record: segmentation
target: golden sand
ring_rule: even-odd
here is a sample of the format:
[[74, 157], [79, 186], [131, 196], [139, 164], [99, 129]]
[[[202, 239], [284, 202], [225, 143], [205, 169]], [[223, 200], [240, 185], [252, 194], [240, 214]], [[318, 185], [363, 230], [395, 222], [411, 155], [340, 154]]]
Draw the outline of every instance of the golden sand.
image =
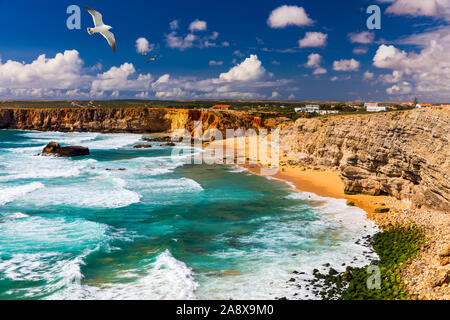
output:
[[[274, 178], [289, 182], [295, 186], [298, 191], [314, 193], [319, 196], [340, 199], [346, 199], [353, 202], [355, 206], [367, 211], [369, 218], [373, 217], [375, 209], [383, 206], [388, 197], [384, 196], [359, 195], [349, 195], [344, 193], [344, 184], [337, 170], [308, 170], [304, 168], [281, 166], [276, 174], [270, 176]], [[258, 155], [257, 159], [250, 156], [249, 149], [249, 139], [243, 138], [235, 138], [235, 144], [236, 154], [243, 153], [245, 147], [245, 154], [246, 164], [238, 165], [244, 168], [255, 174], [261, 174], [261, 168], [266, 167], [260, 163], [270, 163], [271, 151], [269, 146], [268, 153], [263, 153], [264, 159]], [[227, 140], [217, 141], [211, 143], [207, 148], [226, 148]], [[256, 164], [248, 164], [249, 160], [255, 160]], [[259, 147], [259, 139], [258, 141], [258, 149]]]

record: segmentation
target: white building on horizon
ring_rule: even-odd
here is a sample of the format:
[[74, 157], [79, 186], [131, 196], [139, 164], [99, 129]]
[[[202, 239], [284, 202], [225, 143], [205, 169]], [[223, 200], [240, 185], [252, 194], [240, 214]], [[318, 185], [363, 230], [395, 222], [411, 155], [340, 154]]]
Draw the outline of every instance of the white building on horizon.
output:
[[387, 111], [387, 107], [383, 107], [378, 105], [378, 103], [365, 103], [365, 107], [367, 112], [376, 112]]
[[314, 113], [318, 113], [320, 110], [320, 106], [318, 105], [306, 105], [305, 107], [295, 108], [295, 112], [301, 112]]

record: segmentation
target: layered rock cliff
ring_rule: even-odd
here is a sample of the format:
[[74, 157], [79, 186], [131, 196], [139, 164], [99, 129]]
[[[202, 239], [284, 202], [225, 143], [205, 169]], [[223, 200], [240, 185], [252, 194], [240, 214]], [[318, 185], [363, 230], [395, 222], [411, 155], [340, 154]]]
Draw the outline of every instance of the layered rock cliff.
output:
[[[334, 168], [340, 170], [347, 191], [376, 195], [385, 194], [407, 201], [414, 207], [428, 207], [450, 212], [450, 108], [437, 108], [365, 115], [333, 116], [328, 118], [300, 119], [293, 124], [287, 123], [280, 126], [280, 139], [287, 158], [291, 164], [312, 167]], [[209, 129], [217, 128], [223, 132], [230, 128], [264, 128], [261, 118], [252, 116], [239, 112], [218, 112], [194, 110], [143, 108], [103, 108], [91, 109], [69, 108], [36, 109], [0, 108], [0, 129], [13, 129], [74, 132], [137, 133], [165, 132], [180, 129], [187, 129], [192, 135], [195, 121], [202, 121], [204, 132]]]
[[293, 124], [281, 126], [280, 140], [285, 150], [285, 155], [291, 164], [309, 167], [322, 167], [339, 169], [347, 191], [375, 195], [390, 195], [408, 202], [414, 207], [427, 207], [450, 212], [450, 108], [432, 108], [408, 111], [363, 115], [338, 116], [330, 117], [326, 120], [322, 118], [310, 119], [300, 119]]
[[203, 130], [216, 128], [222, 131], [228, 128], [259, 128], [263, 125], [261, 118], [248, 116], [242, 113], [233, 111], [225, 112], [213, 112], [196, 110], [141, 108], [101, 108], [91, 109], [69, 108], [30, 109], [26, 108], [0, 109], [0, 129], [15, 129], [49, 131], [76, 132], [130, 133], [144, 133], [173, 131], [177, 129], [186, 129], [192, 132], [195, 121], [201, 121], [203, 125]]

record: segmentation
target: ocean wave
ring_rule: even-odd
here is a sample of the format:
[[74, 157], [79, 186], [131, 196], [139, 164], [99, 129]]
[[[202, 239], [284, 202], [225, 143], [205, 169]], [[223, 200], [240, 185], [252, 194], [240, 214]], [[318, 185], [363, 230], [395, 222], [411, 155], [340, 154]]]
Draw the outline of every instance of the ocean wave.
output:
[[82, 145], [92, 150], [115, 150], [130, 146], [140, 141], [143, 135], [131, 134], [101, 134], [94, 140], [88, 141]]
[[12, 213], [0, 213], [0, 222], [8, 220], [21, 219], [29, 217], [30, 216], [21, 212], [14, 212]]
[[[315, 201], [315, 205], [306, 207], [301, 203], [286, 209], [285, 213], [280, 215], [256, 218], [249, 222], [258, 224], [258, 229], [250, 234], [237, 235], [225, 233], [216, 240], [225, 244], [233, 243], [232, 247], [215, 252], [210, 256], [215, 260], [223, 260], [223, 265], [229, 265], [229, 261], [235, 261], [234, 270], [224, 270], [218, 275], [202, 274], [197, 276], [202, 285], [197, 291], [197, 296], [201, 299], [274, 299], [278, 297], [286, 297], [290, 299], [321, 299], [304, 288], [313, 277], [313, 270], [318, 269], [322, 272], [326, 272], [330, 266], [340, 272], [344, 272], [347, 266], [361, 267], [378, 258], [375, 252], [360, 241], [363, 237], [375, 234], [378, 228], [367, 218], [365, 212], [358, 208], [349, 208], [344, 200], [325, 198], [306, 193], [292, 192], [287, 198], [292, 200]], [[305, 274], [292, 274], [294, 270]], [[301, 206], [297, 211], [291, 209]], [[296, 282], [290, 282], [293, 277]]]
[[75, 145], [85, 143], [89, 141], [97, 139], [101, 134], [97, 133], [74, 133], [52, 132], [29, 132], [21, 134], [24, 138], [29, 138], [28, 143], [30, 142], [34, 144], [39, 143], [46, 144], [51, 141], [55, 141], [62, 144], [66, 144]]
[[0, 189], [0, 206], [2, 206], [6, 204], [14, 201], [24, 197], [28, 194], [29, 194], [37, 190], [45, 188], [45, 187], [42, 183], [36, 182], [35, 182], [25, 185], [3, 188]]
[[26, 156], [21, 159], [21, 161], [6, 161], [4, 168], [0, 169], [0, 173], [4, 173], [6, 175], [0, 176], [0, 181], [10, 181], [22, 179], [40, 179], [63, 178], [76, 177], [80, 175], [84, 169], [93, 165], [97, 161], [93, 159], [82, 160], [78, 161], [73, 161], [69, 159], [46, 157]]
[[81, 208], [109, 208], [113, 209], [126, 207], [139, 202], [142, 197], [139, 193], [127, 189], [127, 182], [123, 179], [111, 176], [105, 175], [93, 177], [90, 181], [83, 180], [62, 186], [48, 186], [45, 192], [39, 192], [26, 199], [26, 203], [32, 203], [39, 206], [50, 206], [63, 205]]
[[178, 300], [195, 299], [195, 292], [199, 285], [195, 280], [193, 272], [186, 264], [174, 258], [170, 252], [167, 250], [158, 255], [154, 261], [147, 260], [141, 268], [123, 271], [117, 277], [119, 281], [112, 283], [104, 283], [98, 286], [88, 285], [73, 285], [50, 296], [48, 299], [65, 300], [161, 300], [165, 299], [170, 300]]
[[75, 286], [81, 286], [81, 282], [84, 277], [81, 268], [85, 263], [85, 258], [94, 252], [101, 250], [108, 252], [112, 250], [109, 244], [113, 241], [132, 241], [134, 234], [129, 234], [126, 230], [112, 228], [104, 224], [77, 218], [48, 218], [37, 216], [30, 216], [23, 214], [14, 213], [3, 215], [5, 220], [0, 225], [0, 280], [9, 281], [25, 281], [36, 282], [37, 286], [31, 286], [22, 289], [18, 288], [9, 290], [6, 295], [18, 295], [28, 298], [41, 298], [67, 288]]
[[194, 180], [186, 178], [180, 178], [178, 179], [150, 179], [138, 181], [135, 182], [135, 185], [140, 188], [148, 188], [151, 193], [164, 194], [171, 195], [169, 194], [185, 193], [200, 192], [204, 190], [200, 184]]
[[364, 210], [357, 207], [350, 207], [346, 204], [347, 200], [319, 196], [313, 193], [301, 192], [293, 192], [286, 197], [289, 199], [293, 199], [309, 201], [315, 201], [316, 205], [312, 206], [312, 210], [316, 212], [320, 216], [330, 219], [329, 222], [337, 222], [351, 232], [369, 232], [370, 229], [372, 234], [379, 231], [375, 223], [367, 218], [367, 214]]

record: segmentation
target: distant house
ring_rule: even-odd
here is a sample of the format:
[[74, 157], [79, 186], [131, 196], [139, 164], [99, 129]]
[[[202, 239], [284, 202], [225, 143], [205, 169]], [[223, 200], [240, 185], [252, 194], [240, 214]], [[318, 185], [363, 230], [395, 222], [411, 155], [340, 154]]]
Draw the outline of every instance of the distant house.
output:
[[320, 106], [318, 105], [306, 105], [305, 107], [295, 108], [295, 112], [299, 112], [314, 113], [318, 113], [320, 110]]
[[232, 108], [232, 106], [230, 105], [217, 105], [213, 106], [209, 109], [218, 110], [231, 110]]
[[378, 103], [365, 103], [365, 107], [367, 112], [376, 112], [387, 111], [387, 107], [383, 107], [378, 105]]
[[322, 115], [334, 114], [338, 114], [340, 112], [337, 110], [321, 110], [317, 112]]
[[414, 107], [419, 108], [432, 107], [432, 105], [430, 104], [416, 104], [416, 106]]

